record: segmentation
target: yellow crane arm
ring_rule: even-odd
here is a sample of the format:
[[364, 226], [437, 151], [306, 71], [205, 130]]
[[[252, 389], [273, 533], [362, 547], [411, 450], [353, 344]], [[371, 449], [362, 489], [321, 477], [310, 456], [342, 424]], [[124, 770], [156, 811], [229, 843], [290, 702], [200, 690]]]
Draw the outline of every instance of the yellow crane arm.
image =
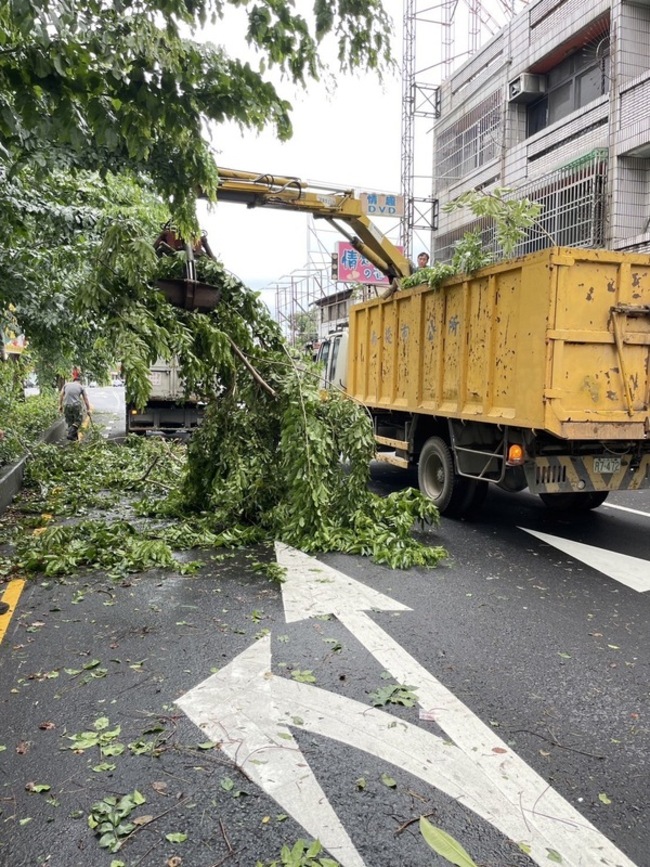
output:
[[400, 250], [381, 233], [362, 210], [361, 204], [352, 191], [307, 183], [295, 178], [220, 168], [217, 195], [218, 201], [241, 203], [249, 207], [266, 207], [310, 213], [315, 218], [325, 219], [342, 233], [354, 247], [376, 267], [394, 281], [409, 275], [412, 269], [410, 263]]

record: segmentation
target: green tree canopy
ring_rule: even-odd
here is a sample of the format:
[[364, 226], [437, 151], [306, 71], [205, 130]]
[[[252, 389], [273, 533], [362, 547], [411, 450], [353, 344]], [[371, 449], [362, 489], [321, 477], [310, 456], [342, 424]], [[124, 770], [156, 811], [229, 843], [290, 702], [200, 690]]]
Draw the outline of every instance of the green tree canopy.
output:
[[[273, 123], [280, 138], [290, 137], [289, 104], [265, 76], [265, 69], [275, 66], [290, 80], [301, 83], [319, 76], [319, 45], [329, 35], [337, 41], [339, 64], [344, 68], [380, 68], [389, 58], [390, 23], [379, 0], [313, 0], [307, 17], [296, 11], [291, 0], [36, 0], [8, 0], [0, 10], [0, 148], [6, 172], [27, 161], [43, 167], [65, 165], [104, 172], [129, 170], [148, 175], [165, 201], [174, 203], [176, 221], [191, 220], [197, 186], [211, 199], [215, 196], [216, 170], [205, 133], [209, 124], [232, 120], [244, 127], [259, 129]], [[260, 54], [259, 70], [229, 55], [224, 47], [200, 39], [206, 26], [219, 37], [223, 16], [235, 6], [243, 13], [245, 39]]]
[[[196, 233], [195, 200], [199, 188], [212, 201], [216, 197], [217, 172], [211, 148], [218, 147], [218, 125], [229, 120], [251, 130], [273, 125], [280, 139], [291, 136], [290, 105], [267, 74], [274, 67], [282, 80], [304, 85], [322, 73], [321, 50], [324, 42], [334, 42], [340, 68], [382, 70], [390, 61], [390, 22], [379, 0], [305, 0], [296, 8], [290, 0], [10, 0], [0, 5], [0, 214], [5, 232], [0, 271], [0, 305], [12, 307], [36, 349], [45, 348], [52, 367], [69, 359], [100, 368], [120, 351], [120, 323], [137, 324], [144, 358], [171, 341], [165, 337], [169, 314], [147, 297], [143, 316], [143, 282], [152, 272], [150, 244], [160, 223], [171, 216], [184, 234]], [[225, 38], [224, 21], [234, 14], [259, 61], [256, 69], [216, 43]]]
[[[7, 179], [0, 197], [0, 219], [6, 230], [0, 273], [0, 297], [5, 308], [10, 307], [29, 340], [30, 347], [38, 360], [41, 383], [54, 382], [56, 376], [72, 363], [81, 364], [90, 373], [101, 376], [116, 362], [119, 339], [108, 328], [111, 312], [120, 302], [120, 295], [123, 291], [130, 305], [134, 300], [133, 290], [127, 290], [125, 279], [117, 283], [118, 274], [101, 250], [118, 234], [123, 246], [120, 268], [131, 267], [132, 284], [151, 267], [154, 253], [150, 242], [169, 213], [144, 179], [137, 183], [127, 176], [55, 169], [37, 178], [28, 166]], [[112, 268], [111, 279], [106, 279], [106, 266]]]

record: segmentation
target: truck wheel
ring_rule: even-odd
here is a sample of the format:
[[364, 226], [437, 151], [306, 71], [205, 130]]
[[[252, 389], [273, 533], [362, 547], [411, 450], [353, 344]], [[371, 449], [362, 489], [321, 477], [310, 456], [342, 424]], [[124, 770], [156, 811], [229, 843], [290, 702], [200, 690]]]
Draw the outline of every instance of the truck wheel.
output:
[[590, 510], [598, 507], [608, 498], [609, 491], [593, 491], [590, 492], [539, 493], [539, 495], [542, 501], [547, 508], [557, 511], [566, 512], [572, 511], [581, 512]]
[[425, 442], [420, 455], [418, 466], [418, 482], [420, 491], [436, 505], [440, 512], [448, 517], [459, 517], [480, 507], [485, 494], [487, 484], [460, 476], [455, 471], [452, 453], [447, 444], [440, 437], [432, 437]]

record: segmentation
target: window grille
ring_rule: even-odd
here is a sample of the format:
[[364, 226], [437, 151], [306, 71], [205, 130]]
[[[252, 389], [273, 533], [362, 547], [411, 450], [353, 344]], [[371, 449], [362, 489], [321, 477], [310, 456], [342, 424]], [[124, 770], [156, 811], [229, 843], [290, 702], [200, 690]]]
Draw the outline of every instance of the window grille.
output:
[[497, 157], [502, 137], [502, 94], [500, 90], [495, 92], [451, 126], [441, 131], [436, 137], [436, 172], [437, 188], [443, 189], [456, 179], [463, 177], [475, 169], [486, 164]]
[[[516, 248], [515, 255], [521, 255], [554, 246], [600, 248], [604, 246], [607, 178], [608, 161], [606, 149], [596, 149], [583, 157], [512, 192], [512, 198], [527, 198], [542, 205], [542, 210], [536, 224], [528, 232], [526, 237]], [[502, 257], [502, 253], [497, 247], [493, 223], [490, 218], [480, 218], [472, 221], [460, 228], [439, 236], [435, 244], [435, 260], [442, 262], [449, 261], [453, 255], [455, 244], [469, 231], [480, 233], [484, 248], [492, 252], [497, 259]]]

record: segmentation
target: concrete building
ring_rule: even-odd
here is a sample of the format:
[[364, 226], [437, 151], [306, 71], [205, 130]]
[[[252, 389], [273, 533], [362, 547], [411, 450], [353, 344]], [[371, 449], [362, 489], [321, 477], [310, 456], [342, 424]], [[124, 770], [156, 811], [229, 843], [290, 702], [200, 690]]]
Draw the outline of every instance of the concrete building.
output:
[[437, 261], [450, 258], [454, 244], [468, 230], [481, 230], [485, 242], [495, 246], [488, 220], [476, 220], [466, 209], [446, 213], [443, 206], [468, 189], [511, 188], [515, 197], [525, 196], [544, 205], [539, 224], [516, 252], [525, 253], [554, 244], [628, 250], [650, 251], [650, 0], [534, 0], [440, 86], [440, 118], [434, 126], [433, 196], [438, 200], [438, 223], [432, 234], [432, 250]]

